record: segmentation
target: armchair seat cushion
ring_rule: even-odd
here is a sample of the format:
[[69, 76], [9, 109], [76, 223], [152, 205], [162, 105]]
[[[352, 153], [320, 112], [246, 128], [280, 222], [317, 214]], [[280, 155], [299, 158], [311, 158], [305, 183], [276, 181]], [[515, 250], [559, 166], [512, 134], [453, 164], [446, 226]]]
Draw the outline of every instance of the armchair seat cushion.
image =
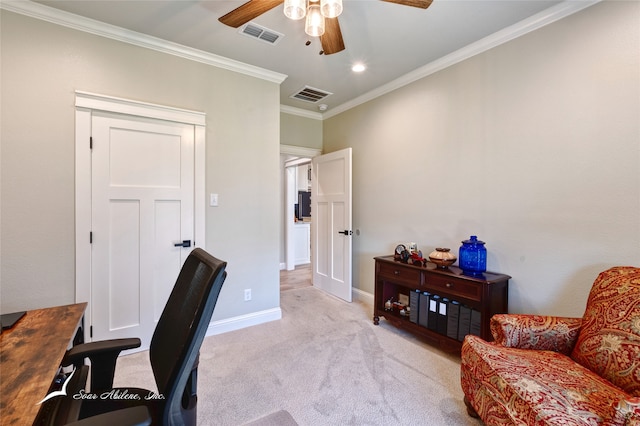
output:
[[554, 351], [534, 351], [526, 349], [508, 348], [484, 341], [480, 337], [468, 335], [463, 346], [461, 380], [463, 390], [472, 403], [474, 409], [486, 424], [568, 425], [625, 424], [624, 414], [617, 409], [618, 403], [628, 397], [626, 393], [565, 355]]
[[584, 316], [580, 319], [548, 316], [513, 314], [495, 315], [491, 320], [491, 330], [495, 341], [487, 342], [476, 336], [467, 335], [462, 345], [461, 362], [461, 383], [469, 414], [478, 416], [488, 425], [607, 425], [640, 426], [640, 268], [628, 267], [613, 267], [599, 274], [590, 291]]

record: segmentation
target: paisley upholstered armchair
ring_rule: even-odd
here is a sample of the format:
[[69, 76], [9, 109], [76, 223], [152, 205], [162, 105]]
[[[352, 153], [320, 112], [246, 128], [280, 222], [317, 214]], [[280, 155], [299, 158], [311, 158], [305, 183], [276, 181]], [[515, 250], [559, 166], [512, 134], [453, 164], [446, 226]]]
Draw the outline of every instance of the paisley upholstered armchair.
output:
[[461, 382], [468, 413], [483, 420], [488, 425], [640, 425], [640, 268], [628, 267], [615, 267], [601, 273], [592, 286], [584, 316], [580, 318], [572, 318], [529, 315], [499, 314], [491, 318], [491, 329], [495, 342], [487, 342], [476, 336], [467, 335], [462, 347]]

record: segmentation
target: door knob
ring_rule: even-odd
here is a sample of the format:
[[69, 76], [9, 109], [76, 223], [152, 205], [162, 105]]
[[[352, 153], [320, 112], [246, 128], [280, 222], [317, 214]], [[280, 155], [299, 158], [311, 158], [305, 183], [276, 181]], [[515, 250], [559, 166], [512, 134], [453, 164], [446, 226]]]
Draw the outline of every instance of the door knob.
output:
[[191, 247], [191, 240], [184, 240], [180, 243], [175, 243], [174, 246], [177, 247], [182, 247], [186, 248]]
[[338, 231], [339, 234], [348, 235], [352, 235], [352, 231], [348, 230], [343, 230], [345, 231]]

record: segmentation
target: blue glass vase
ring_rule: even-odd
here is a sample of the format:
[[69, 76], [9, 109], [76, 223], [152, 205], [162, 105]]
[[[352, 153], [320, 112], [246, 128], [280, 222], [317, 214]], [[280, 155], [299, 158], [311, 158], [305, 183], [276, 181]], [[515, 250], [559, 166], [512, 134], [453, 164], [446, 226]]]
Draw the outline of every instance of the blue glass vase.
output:
[[487, 253], [484, 242], [477, 239], [477, 236], [471, 236], [470, 239], [462, 241], [462, 245], [459, 250], [459, 266], [462, 270], [464, 274], [473, 276], [482, 275], [482, 273], [486, 271], [486, 261]]

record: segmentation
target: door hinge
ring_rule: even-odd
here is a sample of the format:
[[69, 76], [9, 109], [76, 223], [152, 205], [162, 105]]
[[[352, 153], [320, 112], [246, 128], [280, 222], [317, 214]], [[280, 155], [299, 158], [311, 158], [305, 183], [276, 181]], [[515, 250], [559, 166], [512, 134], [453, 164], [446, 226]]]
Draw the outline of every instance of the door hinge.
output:
[[93, 139], [94, 138], [90, 137], [90, 151], [93, 147]]
[[88, 337], [92, 338], [93, 336], [93, 328], [92, 324], [89, 328], [89, 332], [90, 336]]
[[89, 237], [90, 241], [90, 244], [92, 244], [92, 232], [90, 232], [90, 239]]

